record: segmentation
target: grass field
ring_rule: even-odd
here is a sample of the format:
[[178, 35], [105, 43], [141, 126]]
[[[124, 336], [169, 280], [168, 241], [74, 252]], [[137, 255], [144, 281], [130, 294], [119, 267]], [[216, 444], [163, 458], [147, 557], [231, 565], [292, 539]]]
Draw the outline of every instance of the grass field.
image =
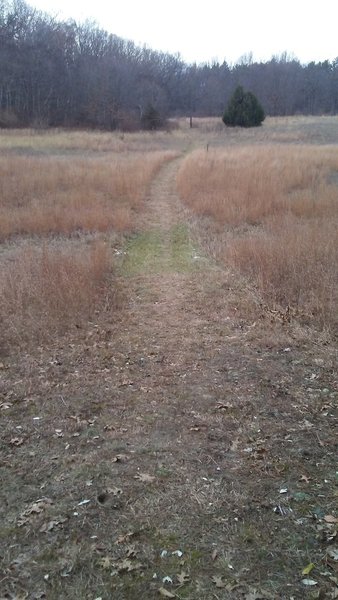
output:
[[215, 119], [180, 120], [178, 128], [168, 132], [132, 134], [28, 130], [0, 132], [0, 480], [0, 599], [128, 600], [170, 598], [181, 600], [316, 600], [337, 598], [337, 374], [337, 263], [338, 117], [294, 117], [267, 119], [261, 128], [250, 130], [226, 129]]
[[178, 185], [182, 198], [199, 215], [212, 218], [218, 227], [228, 234], [226, 239], [220, 239], [218, 254], [221, 259], [232, 264], [254, 284], [263, 300], [273, 308], [297, 310], [306, 320], [326, 328], [335, 330], [337, 326], [338, 304], [337, 291], [338, 269], [338, 246], [336, 242], [338, 223], [337, 177], [338, 173], [338, 147], [280, 144], [268, 145], [264, 144], [257, 147], [243, 145], [208, 152], [197, 150], [186, 158], [178, 176]]
[[2, 344], [15, 338], [15, 344], [44, 338], [67, 329], [72, 324], [78, 324], [102, 304], [101, 299], [108, 295], [113, 305], [118, 297], [118, 290], [113, 293], [104, 288], [108, 281], [117, 282], [113, 274], [114, 264], [112, 248], [122, 235], [133, 230], [136, 215], [144, 200], [150, 183], [163, 164], [175, 156], [175, 152], [164, 148], [163, 142], [150, 136], [131, 136], [126, 141], [124, 136], [79, 132], [55, 132], [39, 134], [32, 131], [6, 132], [0, 136], [0, 240], [3, 244], [2, 259], [0, 263], [0, 318], [3, 328]]

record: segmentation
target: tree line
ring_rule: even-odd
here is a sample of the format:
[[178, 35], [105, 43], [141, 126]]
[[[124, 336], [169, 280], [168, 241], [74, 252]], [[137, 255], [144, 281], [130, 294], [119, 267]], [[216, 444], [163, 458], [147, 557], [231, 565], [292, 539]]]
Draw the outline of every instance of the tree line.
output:
[[338, 57], [334, 61], [312, 62], [303, 66], [296, 58], [284, 54], [265, 62], [255, 62], [249, 54], [234, 65], [216, 62], [209, 64], [186, 64], [179, 55], [173, 55], [138, 46], [132, 42], [109, 33], [92, 22], [79, 24], [72, 20], [62, 21], [31, 7], [22, 0], [0, 0], [0, 127], [39, 126], [85, 127], [132, 130], [142, 126], [150, 128], [160, 126], [168, 116], [221, 116], [235, 88], [240, 85], [257, 95], [266, 115], [320, 114], [336, 114], [338, 110]]

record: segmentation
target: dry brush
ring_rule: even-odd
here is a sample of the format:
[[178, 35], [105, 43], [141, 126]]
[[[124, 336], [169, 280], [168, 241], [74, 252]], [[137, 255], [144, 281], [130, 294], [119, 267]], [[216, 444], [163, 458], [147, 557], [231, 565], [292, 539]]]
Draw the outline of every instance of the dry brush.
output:
[[251, 145], [207, 152], [198, 150], [187, 157], [178, 176], [178, 187], [182, 198], [198, 215], [210, 218], [218, 231], [226, 234], [218, 248], [218, 254], [237, 268], [256, 285], [266, 303], [297, 308], [310, 321], [315, 321], [324, 327], [332, 328], [336, 324], [338, 301], [337, 284], [338, 248], [336, 243], [338, 218], [337, 183], [338, 163], [338, 152], [335, 146]]

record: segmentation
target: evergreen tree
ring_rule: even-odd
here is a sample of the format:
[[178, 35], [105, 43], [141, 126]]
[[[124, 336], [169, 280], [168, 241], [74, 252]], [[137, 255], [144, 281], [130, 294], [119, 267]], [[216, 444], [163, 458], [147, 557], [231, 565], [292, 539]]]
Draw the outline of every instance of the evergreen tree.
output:
[[261, 125], [265, 117], [264, 110], [254, 94], [250, 92], [245, 92], [242, 86], [238, 86], [233, 94], [225, 111], [223, 117], [223, 122], [228, 126], [253, 127]]
[[149, 103], [144, 110], [141, 119], [141, 124], [143, 129], [148, 130], [154, 130], [158, 129], [162, 127], [164, 123], [162, 117], [152, 104]]

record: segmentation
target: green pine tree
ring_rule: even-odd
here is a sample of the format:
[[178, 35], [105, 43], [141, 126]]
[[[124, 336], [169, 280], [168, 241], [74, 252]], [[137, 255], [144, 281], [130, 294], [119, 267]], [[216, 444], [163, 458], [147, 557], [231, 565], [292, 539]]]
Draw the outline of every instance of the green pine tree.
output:
[[242, 86], [238, 86], [234, 92], [224, 113], [223, 117], [223, 121], [227, 126], [252, 127], [259, 126], [264, 121], [265, 117], [264, 111], [256, 96], [250, 92], [245, 92]]
[[154, 106], [149, 103], [144, 110], [141, 119], [141, 125], [143, 129], [150, 130], [155, 130], [161, 128], [163, 125], [163, 120], [161, 116]]

